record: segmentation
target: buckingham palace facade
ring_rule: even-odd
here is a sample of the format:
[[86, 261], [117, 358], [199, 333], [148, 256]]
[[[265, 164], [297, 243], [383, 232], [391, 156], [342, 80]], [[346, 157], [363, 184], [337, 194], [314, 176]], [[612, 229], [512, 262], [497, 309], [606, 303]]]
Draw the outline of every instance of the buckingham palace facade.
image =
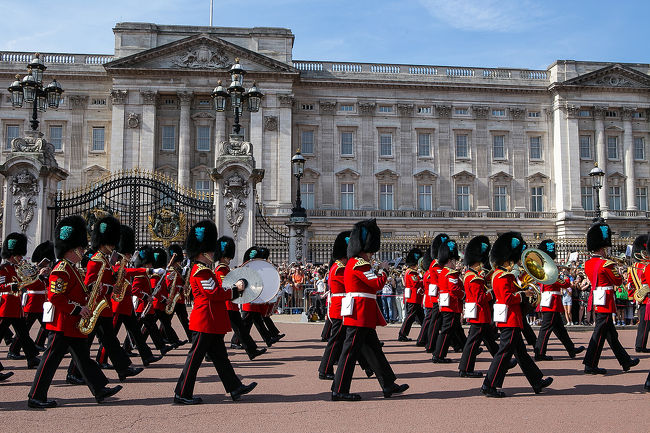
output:
[[[267, 219], [282, 225], [290, 214], [297, 184], [289, 163], [297, 148], [307, 160], [301, 183], [302, 202], [312, 223], [311, 236], [333, 234], [362, 218], [377, 217], [384, 232], [396, 236], [432, 233], [442, 230], [459, 237], [499, 233], [513, 228], [536, 238], [583, 236], [591, 220], [596, 202], [589, 172], [596, 162], [606, 172], [599, 195], [600, 208], [618, 235], [626, 236], [648, 232], [650, 172], [647, 144], [650, 139], [650, 65], [558, 60], [544, 70], [452, 66], [352, 63], [292, 59], [294, 36], [289, 29], [168, 26], [143, 23], [117, 23], [114, 54], [41, 53], [49, 77], [55, 77], [66, 90], [61, 108], [43, 113], [40, 130], [55, 147], [58, 164], [71, 174], [59, 187], [67, 190], [92, 183], [111, 172], [136, 168], [163, 173], [187, 188], [209, 192], [213, 187], [208, 170], [215, 165], [215, 147], [230, 135], [234, 119], [230, 113], [215, 112], [211, 94], [218, 80], [229, 81], [228, 68], [239, 57], [249, 86], [254, 80], [265, 95], [258, 113], [244, 113], [241, 122], [244, 139], [251, 142], [257, 166], [266, 172], [257, 194]], [[29, 128], [27, 109], [12, 109], [8, 90], [0, 91], [2, 161], [7, 159], [11, 141]], [[9, 86], [17, 73], [23, 75], [33, 53], [0, 52], [0, 79]]]

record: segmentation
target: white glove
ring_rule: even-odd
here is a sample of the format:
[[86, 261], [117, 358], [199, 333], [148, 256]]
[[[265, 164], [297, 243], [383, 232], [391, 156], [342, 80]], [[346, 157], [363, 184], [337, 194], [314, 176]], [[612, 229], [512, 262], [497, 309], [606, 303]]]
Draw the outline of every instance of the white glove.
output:
[[164, 276], [166, 272], [167, 271], [163, 268], [156, 268], [152, 270], [153, 274], [160, 276]]

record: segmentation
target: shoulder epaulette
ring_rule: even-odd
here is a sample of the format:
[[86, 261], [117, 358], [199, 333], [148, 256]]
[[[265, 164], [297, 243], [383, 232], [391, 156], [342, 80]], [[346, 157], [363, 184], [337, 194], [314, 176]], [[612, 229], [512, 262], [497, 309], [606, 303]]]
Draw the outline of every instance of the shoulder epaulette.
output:
[[105, 256], [104, 255], [101, 251], [97, 251], [91, 258], [90, 260], [97, 262], [102, 262], [105, 260]]
[[200, 271], [205, 270], [210, 270], [210, 268], [201, 263], [196, 263], [196, 270], [193, 272], [192, 276], [196, 276]]
[[358, 267], [359, 267], [367, 265], [371, 265], [371, 263], [361, 258], [358, 258], [357, 262], [354, 264], [353, 269], [355, 269]]
[[451, 274], [456, 274], [460, 272], [458, 270], [446, 267], [444, 268], [449, 270], [448, 275]]
[[335, 263], [337, 265], [337, 269], [343, 269], [345, 268], [345, 264], [339, 260], [336, 260]]
[[216, 266], [215, 271], [223, 267], [227, 267], [228, 266], [222, 263], [220, 263]]
[[611, 265], [615, 265], [616, 263], [610, 260], [605, 260], [605, 264], [604, 262], [603, 267], [607, 267]]

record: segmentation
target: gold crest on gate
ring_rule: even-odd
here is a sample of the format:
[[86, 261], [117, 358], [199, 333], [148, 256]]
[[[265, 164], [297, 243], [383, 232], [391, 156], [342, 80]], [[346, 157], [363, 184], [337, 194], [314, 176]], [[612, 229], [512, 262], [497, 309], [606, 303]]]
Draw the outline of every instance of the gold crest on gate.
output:
[[148, 229], [152, 236], [152, 240], [162, 242], [166, 249], [171, 243], [184, 240], [185, 236], [186, 217], [182, 212], [178, 212], [168, 207], [163, 207], [152, 215], [149, 215]]

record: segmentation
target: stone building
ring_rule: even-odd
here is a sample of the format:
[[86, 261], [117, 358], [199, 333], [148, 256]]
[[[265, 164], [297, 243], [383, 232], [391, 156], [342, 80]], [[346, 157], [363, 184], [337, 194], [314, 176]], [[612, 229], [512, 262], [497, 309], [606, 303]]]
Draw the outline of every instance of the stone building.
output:
[[[528, 236], [581, 237], [592, 219], [595, 199], [589, 172], [597, 161], [606, 174], [600, 194], [601, 210], [621, 236], [648, 231], [648, 144], [650, 137], [650, 64], [623, 64], [558, 60], [545, 70], [330, 62], [292, 59], [293, 33], [288, 29], [167, 26], [141, 23], [118, 23], [115, 28], [114, 54], [43, 53], [47, 76], [56, 78], [65, 89], [62, 108], [42, 114], [41, 131], [54, 144], [59, 165], [71, 174], [60, 187], [65, 190], [92, 183], [110, 172], [137, 167], [166, 174], [185, 187], [207, 192], [213, 188], [208, 169], [214, 166], [217, 146], [229, 136], [233, 123], [232, 114], [215, 112], [210, 95], [218, 80], [229, 81], [227, 70], [237, 57], [246, 71], [246, 85], [255, 81], [265, 96], [259, 113], [244, 113], [241, 121], [244, 138], [252, 143], [254, 157], [265, 175], [257, 195], [267, 217], [277, 224], [284, 224], [291, 210], [297, 182], [291, 174], [290, 159], [298, 148], [308, 161], [301, 184], [302, 199], [312, 223], [310, 235], [333, 234], [361, 218], [377, 217], [384, 232], [397, 236], [430, 233], [443, 229], [459, 237], [517, 229]], [[8, 91], [2, 90], [0, 104], [2, 159], [6, 159], [11, 140], [28, 128], [27, 109], [12, 109]], [[0, 52], [0, 78], [8, 87], [15, 74], [24, 74], [33, 53]]]

